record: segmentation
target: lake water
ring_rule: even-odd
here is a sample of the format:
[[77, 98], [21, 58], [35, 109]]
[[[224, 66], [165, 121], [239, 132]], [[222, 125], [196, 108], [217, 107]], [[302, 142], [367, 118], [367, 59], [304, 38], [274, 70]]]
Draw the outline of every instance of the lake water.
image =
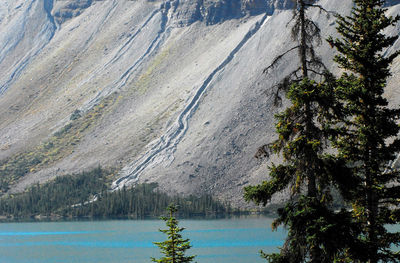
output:
[[[160, 257], [159, 250], [152, 242], [165, 240], [165, 235], [157, 231], [161, 228], [165, 228], [164, 222], [160, 220], [118, 220], [114, 221], [49, 222], [21, 223], [0, 223], [0, 263], [69, 263], [73, 262], [86, 263], [94, 262], [98, 263], [151, 262], [150, 257]], [[282, 245], [286, 232], [281, 229], [273, 233], [270, 227], [272, 219], [262, 217], [210, 220], [180, 220], [179, 226], [187, 228], [182, 232], [183, 238], [189, 238], [193, 247], [188, 251], [187, 255], [198, 255], [194, 261], [201, 263], [227, 263], [266, 262], [258, 256], [262, 249], [267, 252], [276, 251], [278, 246]]]

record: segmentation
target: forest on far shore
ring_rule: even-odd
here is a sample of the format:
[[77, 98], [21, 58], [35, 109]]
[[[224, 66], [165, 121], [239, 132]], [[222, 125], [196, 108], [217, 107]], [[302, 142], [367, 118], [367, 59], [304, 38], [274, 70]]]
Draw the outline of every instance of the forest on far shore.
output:
[[193, 217], [197, 216], [210, 217], [215, 217], [236, 212], [226, 203], [222, 203], [213, 199], [210, 195], [196, 196], [170, 196], [157, 190], [157, 183], [135, 185], [137, 186], [130, 188], [125, 188], [115, 191], [109, 191], [111, 181], [109, 177], [110, 171], [99, 167], [90, 171], [72, 175], [62, 176], [42, 185], [36, 184], [28, 189], [23, 193], [3, 196], [0, 200], [0, 215], [3, 220], [39, 218], [140, 218], [157, 217], [163, 214], [170, 202], [179, 206], [179, 215], [183, 217]]

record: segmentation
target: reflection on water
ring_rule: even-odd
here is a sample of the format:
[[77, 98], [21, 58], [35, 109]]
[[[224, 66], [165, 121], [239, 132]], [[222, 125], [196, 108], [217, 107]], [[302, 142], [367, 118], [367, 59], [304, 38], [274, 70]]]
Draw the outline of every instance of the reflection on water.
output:
[[[150, 257], [160, 257], [158, 249], [152, 242], [165, 240], [165, 236], [157, 230], [161, 228], [165, 228], [163, 220], [148, 220], [126, 221], [118, 221], [68, 222], [12, 223], [0, 224], [0, 262], [13, 263], [39, 263], [104, 262], [150, 262]], [[183, 236], [190, 239], [193, 247], [187, 254], [197, 254], [196, 261], [200, 263], [215, 262], [225, 263], [254, 262], [265, 262], [258, 254], [261, 249], [267, 252], [276, 251], [277, 247], [281, 245], [286, 234], [284, 230], [280, 229], [273, 233], [270, 228], [272, 220], [264, 217], [250, 218], [211, 220], [180, 220], [180, 226], [187, 228], [183, 232]]]

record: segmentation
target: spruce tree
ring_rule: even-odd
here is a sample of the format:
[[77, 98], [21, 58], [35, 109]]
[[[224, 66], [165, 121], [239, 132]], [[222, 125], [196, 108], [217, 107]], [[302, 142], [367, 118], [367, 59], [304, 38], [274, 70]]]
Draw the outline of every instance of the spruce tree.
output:
[[350, 16], [345, 17], [339, 16], [337, 29], [342, 38], [338, 39], [329, 38], [329, 42], [341, 53], [334, 59], [345, 72], [338, 81], [338, 90], [342, 96], [346, 118], [339, 120], [345, 125], [346, 129], [338, 129], [340, 135], [335, 142], [340, 156], [346, 162], [349, 173], [337, 178], [341, 183], [342, 194], [352, 202], [354, 220], [361, 226], [363, 232], [358, 237], [358, 248], [352, 250], [351, 257], [353, 261], [370, 262], [400, 262], [400, 256], [398, 252], [393, 252], [391, 246], [400, 244], [400, 233], [389, 233], [385, 226], [389, 224], [397, 224], [400, 220], [400, 188], [399, 184], [400, 178], [399, 170], [391, 165], [400, 149], [399, 130], [398, 121], [400, 117], [400, 108], [388, 108], [388, 102], [383, 96], [387, 80], [390, 75], [390, 64], [400, 53], [399, 51], [385, 57], [384, 50], [393, 45], [399, 36], [387, 36], [382, 32], [399, 21], [399, 16], [393, 17], [385, 16], [384, 0], [354, 0], [354, 6]]
[[177, 205], [171, 204], [166, 208], [170, 215], [167, 219], [167, 217], [161, 217], [166, 223], [167, 229], [164, 230], [160, 229], [160, 231], [168, 236], [167, 240], [163, 242], [154, 242], [160, 249], [164, 256], [159, 259], [152, 258], [152, 262], [167, 263], [181, 263], [192, 262], [195, 256], [185, 256], [185, 251], [191, 248], [190, 244], [189, 239], [183, 239], [181, 233], [185, 228], [178, 227], [178, 220], [173, 216], [178, 210]]
[[274, 194], [289, 189], [291, 194], [284, 207], [278, 211], [279, 216], [272, 227], [276, 228], [280, 223], [288, 228], [288, 236], [285, 243], [278, 254], [262, 255], [271, 262], [331, 262], [343, 252], [346, 241], [351, 239], [352, 230], [348, 228], [350, 219], [349, 213], [343, 210], [335, 214], [330, 208], [332, 180], [330, 170], [332, 158], [324, 152], [328, 146], [329, 126], [326, 125], [337, 111], [331, 75], [326, 70], [320, 59], [315, 55], [314, 46], [320, 43], [319, 29], [317, 25], [306, 16], [309, 7], [323, 8], [314, 4], [315, 1], [297, 0], [294, 12], [294, 25], [292, 29], [293, 37], [297, 45], [292, 49], [277, 58], [267, 70], [271, 69], [284, 56], [293, 49], [298, 51], [299, 67], [285, 78], [277, 87], [284, 90], [287, 98], [291, 104], [286, 110], [276, 116], [277, 121], [276, 128], [279, 137], [274, 143], [264, 146], [259, 153], [269, 156], [269, 150], [283, 157], [283, 163], [278, 165], [272, 164], [269, 168], [270, 179], [257, 186], [250, 186], [245, 188], [245, 198], [260, 204], [266, 205]]

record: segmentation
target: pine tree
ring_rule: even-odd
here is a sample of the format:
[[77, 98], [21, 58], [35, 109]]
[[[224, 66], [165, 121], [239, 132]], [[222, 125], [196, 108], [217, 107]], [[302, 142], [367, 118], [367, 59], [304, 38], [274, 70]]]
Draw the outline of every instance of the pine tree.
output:
[[245, 187], [245, 198], [260, 204], [266, 205], [274, 194], [289, 188], [292, 196], [283, 209], [278, 210], [279, 217], [274, 224], [274, 228], [281, 224], [285, 225], [288, 229], [288, 236], [284, 246], [278, 254], [262, 255], [271, 262], [332, 262], [344, 249], [345, 240], [351, 240], [352, 229], [348, 228], [350, 219], [349, 213], [344, 210], [336, 213], [329, 209], [331, 198], [331, 186], [332, 182], [330, 170], [332, 159], [324, 152], [328, 146], [329, 127], [326, 125], [336, 113], [336, 102], [332, 82], [332, 76], [326, 70], [320, 59], [315, 55], [314, 46], [320, 43], [320, 31], [317, 25], [307, 17], [307, 11], [309, 7], [323, 8], [314, 4], [315, 1], [297, 0], [294, 14], [293, 38], [299, 44], [282, 55], [277, 57], [271, 66], [266, 69], [271, 69], [282, 57], [293, 50], [298, 50], [300, 65], [296, 70], [291, 73], [278, 85], [278, 89], [283, 89], [291, 105], [284, 111], [276, 116], [277, 121], [276, 128], [279, 137], [274, 143], [264, 146], [259, 153], [269, 156], [269, 150], [277, 154], [281, 154], [284, 162], [278, 165], [272, 164], [269, 169], [270, 180], [256, 186]]
[[340, 157], [346, 161], [347, 167], [350, 172], [338, 177], [343, 195], [350, 201], [353, 207], [353, 215], [355, 222], [361, 226], [362, 232], [358, 237], [358, 246], [349, 251], [353, 262], [400, 262], [400, 254], [391, 250], [391, 246], [400, 244], [400, 233], [389, 233], [384, 225], [391, 224], [398, 224], [400, 220], [400, 187], [398, 183], [400, 179], [399, 171], [391, 165], [400, 149], [400, 141], [397, 137], [400, 129], [397, 123], [400, 117], [400, 108], [388, 108], [388, 102], [383, 96], [387, 79], [390, 75], [390, 64], [399, 55], [400, 51], [395, 52], [389, 56], [385, 56], [384, 51], [395, 43], [398, 36], [389, 37], [383, 34], [383, 30], [394, 25], [399, 21], [400, 17], [387, 17], [383, 7], [385, 0], [354, 0], [355, 5], [350, 16], [346, 17], [339, 16], [337, 30], [342, 35], [341, 39], [329, 39], [329, 42], [341, 53], [334, 59], [345, 72], [338, 81], [339, 90], [343, 100], [345, 118], [340, 120], [345, 125], [346, 129], [338, 129], [340, 135], [335, 142]]
[[189, 239], [183, 239], [181, 233], [185, 228], [178, 227], [178, 220], [173, 216], [178, 210], [176, 205], [170, 204], [167, 209], [170, 214], [169, 218], [163, 216], [162, 218], [166, 223], [168, 229], [159, 231], [169, 236], [167, 240], [163, 242], [154, 242], [160, 249], [164, 256], [159, 259], [152, 258], [152, 262], [167, 263], [181, 263], [192, 262], [195, 256], [185, 256], [185, 251], [191, 248], [190, 244]]

